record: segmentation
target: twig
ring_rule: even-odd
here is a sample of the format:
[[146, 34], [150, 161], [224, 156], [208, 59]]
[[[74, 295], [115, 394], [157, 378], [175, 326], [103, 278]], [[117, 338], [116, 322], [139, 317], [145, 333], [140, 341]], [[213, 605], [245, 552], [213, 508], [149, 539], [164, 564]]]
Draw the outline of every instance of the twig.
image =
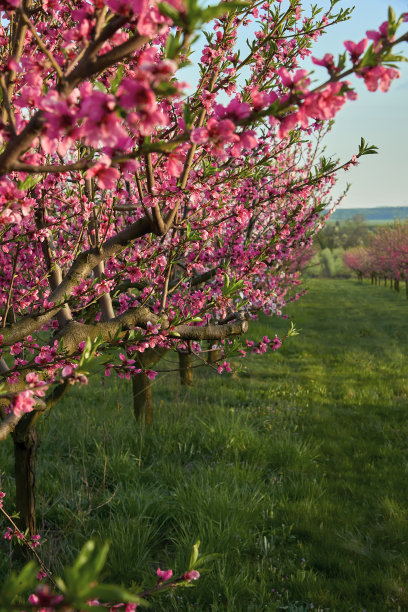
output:
[[21, 246], [21, 243], [18, 243], [16, 249], [15, 257], [14, 258], [12, 272], [9, 289], [7, 297], [7, 300], [4, 313], [4, 316], [2, 324], [2, 328], [5, 328], [8, 314], [10, 308], [11, 298], [13, 290], [13, 286], [16, 274], [16, 270], [18, 257]]
[[38, 34], [34, 26], [31, 21], [22, 8], [20, 8], [19, 12], [24, 22], [28, 27], [34, 37], [36, 41], [38, 46], [41, 50], [47, 57], [58, 76], [61, 80], [63, 73], [60, 67], [51, 53], [44, 44]]
[[31, 543], [20, 530], [9, 515], [1, 505], [0, 510], [14, 529], [15, 533], [18, 537], [30, 551], [34, 555], [40, 566], [42, 571], [46, 574], [49, 580], [55, 588], [58, 588], [55, 582], [52, 577], [52, 573], [45, 565], [40, 557]]
[[3, 93], [3, 97], [4, 103], [8, 118], [12, 135], [16, 137], [16, 127], [14, 115], [10, 103], [10, 101], [5, 79], [4, 74], [2, 74], [0, 78], [0, 85]]

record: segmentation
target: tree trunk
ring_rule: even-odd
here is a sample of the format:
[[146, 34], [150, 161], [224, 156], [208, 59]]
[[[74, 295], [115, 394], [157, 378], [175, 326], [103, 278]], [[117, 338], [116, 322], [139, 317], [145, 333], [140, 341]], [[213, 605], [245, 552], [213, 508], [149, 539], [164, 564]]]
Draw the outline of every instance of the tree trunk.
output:
[[151, 424], [153, 419], [153, 413], [152, 392], [150, 379], [143, 372], [132, 377], [133, 399], [133, 404], [135, 419], [146, 424]]
[[384, 286], [387, 287], [387, 280], [388, 280], [386, 276], [384, 279]]
[[213, 345], [210, 341], [207, 348], [209, 349], [208, 356], [208, 364], [215, 364], [219, 361], [221, 357], [221, 353], [219, 349], [213, 349]]
[[405, 281], [406, 295], [407, 300], [408, 298], [408, 280]]
[[24, 532], [28, 530], [29, 535], [32, 536], [36, 534], [35, 498], [35, 477], [36, 455], [39, 444], [39, 438], [36, 427], [35, 421], [25, 422], [23, 418], [13, 432], [15, 465], [16, 510], [20, 517], [16, 521], [20, 530]]
[[45, 401], [38, 399], [33, 411], [24, 415], [17, 425], [12, 435], [14, 446], [15, 470], [16, 502], [16, 510], [20, 517], [15, 521], [22, 532], [28, 531], [29, 536], [36, 535], [35, 496], [35, 479], [36, 457], [40, 441], [36, 426], [37, 421], [44, 412], [48, 410], [60, 400], [70, 385], [66, 380], [63, 384], [57, 385], [47, 397]]
[[192, 361], [191, 357], [191, 353], [180, 351], [178, 351], [179, 361], [179, 365], [180, 377], [181, 385], [186, 386], [191, 386], [193, 383], [193, 374], [191, 366]]
[[400, 290], [400, 285], [399, 280], [395, 280], [394, 283], [394, 287], [397, 292], [401, 291]]

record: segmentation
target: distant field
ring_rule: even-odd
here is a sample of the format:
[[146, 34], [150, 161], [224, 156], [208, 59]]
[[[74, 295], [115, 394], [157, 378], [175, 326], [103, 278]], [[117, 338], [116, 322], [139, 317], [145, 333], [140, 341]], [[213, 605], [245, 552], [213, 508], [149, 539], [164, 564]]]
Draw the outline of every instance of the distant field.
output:
[[375, 224], [384, 223], [389, 223], [395, 220], [403, 220], [408, 219], [408, 207], [374, 207], [372, 208], [355, 208], [351, 209], [341, 208], [337, 209], [330, 218], [330, 221], [343, 221], [348, 220], [357, 215], [363, 216], [367, 222]]
[[[91, 375], [89, 388], [75, 390], [42, 422], [38, 477], [39, 518], [46, 541], [41, 550], [47, 562], [57, 569], [73, 556], [90, 535], [112, 540], [105, 579], [150, 586], [158, 566], [180, 572], [186, 568], [192, 544], [200, 538], [202, 553], [218, 553], [194, 588], [169, 593], [153, 603], [154, 611], [261, 612], [283, 610], [302, 612], [312, 609], [334, 612], [383, 612], [408, 610], [408, 425], [407, 414], [408, 390], [408, 302], [401, 293], [353, 281], [309, 280], [309, 294], [287, 309], [301, 334], [286, 341], [279, 352], [236, 362], [237, 374], [220, 376], [208, 370], [195, 370], [196, 383], [192, 389], [181, 389], [174, 373], [163, 374], [155, 386], [156, 417], [149, 431], [135, 424], [131, 412], [128, 382]], [[3, 489], [12, 489], [12, 444], [0, 446]], [[261, 334], [284, 334], [290, 321], [262, 319], [251, 328]], [[6, 541], [0, 541], [0, 575], [9, 568], [9, 549]], [[159, 370], [175, 367], [172, 361], [160, 361]]]

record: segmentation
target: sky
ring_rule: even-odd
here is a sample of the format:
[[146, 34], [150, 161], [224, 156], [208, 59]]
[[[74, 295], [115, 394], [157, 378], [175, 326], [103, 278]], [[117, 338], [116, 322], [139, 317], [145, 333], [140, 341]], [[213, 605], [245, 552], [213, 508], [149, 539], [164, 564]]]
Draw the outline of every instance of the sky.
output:
[[[351, 188], [342, 203], [342, 208], [374, 207], [383, 206], [408, 206], [408, 123], [407, 119], [408, 101], [408, 63], [400, 66], [401, 78], [393, 82], [388, 92], [368, 92], [362, 80], [355, 77], [349, 77], [358, 94], [358, 99], [354, 102], [348, 101], [337, 115], [333, 130], [325, 139], [326, 149], [325, 154], [346, 161], [357, 151], [362, 136], [369, 143], [379, 147], [379, 153], [361, 158], [358, 166], [340, 174], [338, 182], [332, 193], [335, 200], [344, 190], [347, 183], [351, 183]], [[313, 48], [313, 57], [322, 58], [326, 52], [336, 55], [344, 52], [343, 40], [358, 42], [364, 37], [367, 30], [378, 29], [382, 22], [387, 20], [388, 0], [340, 0], [335, 8], [344, 8], [355, 7], [350, 20], [327, 29], [327, 33], [318, 39]], [[327, 78], [327, 71], [314, 65], [309, 61], [300, 65], [314, 71], [319, 83]], [[307, 15], [310, 4], [316, 4], [326, 10], [330, 5], [330, 0], [303, 0], [302, 4]], [[404, 12], [408, 12], [408, 0], [393, 0], [392, 5], [398, 16]], [[192, 85], [197, 78], [192, 67], [184, 69], [185, 80]], [[408, 43], [398, 49], [408, 57]], [[408, 23], [401, 25], [400, 35], [408, 28]], [[286, 8], [289, 0], [283, 0], [282, 8]], [[200, 56], [197, 48], [194, 59]], [[214, 4], [214, 0], [205, 0], [209, 4]], [[202, 37], [197, 46], [202, 46], [203, 41]]]
[[[401, 78], [393, 82], [389, 91], [385, 93], [378, 91], [374, 93], [367, 91], [362, 81], [353, 77], [352, 81], [359, 96], [357, 101], [347, 103], [338, 114], [332, 131], [326, 139], [326, 152], [345, 159], [355, 152], [362, 136], [370, 143], [379, 146], [379, 154], [361, 158], [359, 166], [345, 173], [341, 173], [339, 182], [333, 192], [334, 196], [342, 192], [347, 182], [352, 184], [341, 208], [387, 206], [408, 206], [408, 123], [407, 119], [408, 103], [408, 64], [402, 64], [401, 69]], [[351, 19], [328, 30], [327, 34], [319, 39], [313, 49], [313, 56], [320, 58], [327, 52], [336, 53], [344, 51], [343, 41], [348, 39], [357, 42], [363, 38], [366, 30], [375, 29], [387, 18], [388, 4], [386, 0], [341, 0], [337, 6], [344, 8], [356, 6]], [[392, 5], [398, 16], [403, 12], [408, 11], [408, 0], [394, 0]], [[408, 55], [408, 43], [398, 49]], [[403, 24], [400, 31], [402, 35], [405, 30], [408, 24]], [[327, 7], [329, 3], [325, 1], [318, 4]]]

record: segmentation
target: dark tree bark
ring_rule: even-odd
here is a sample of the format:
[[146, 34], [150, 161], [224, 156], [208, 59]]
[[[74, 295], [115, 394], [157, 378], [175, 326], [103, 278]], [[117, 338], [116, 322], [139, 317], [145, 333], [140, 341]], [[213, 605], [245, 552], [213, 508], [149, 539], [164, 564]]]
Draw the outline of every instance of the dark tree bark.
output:
[[28, 530], [29, 535], [32, 536], [36, 534], [35, 496], [35, 478], [36, 456], [39, 443], [39, 438], [36, 426], [37, 414], [30, 413], [20, 421], [13, 433], [15, 466], [16, 508], [19, 517], [16, 521], [20, 530], [24, 532]]
[[133, 407], [136, 420], [140, 421], [146, 424], [151, 424], [153, 419], [153, 408], [151, 382], [150, 379], [143, 372], [132, 377], [133, 401]]

